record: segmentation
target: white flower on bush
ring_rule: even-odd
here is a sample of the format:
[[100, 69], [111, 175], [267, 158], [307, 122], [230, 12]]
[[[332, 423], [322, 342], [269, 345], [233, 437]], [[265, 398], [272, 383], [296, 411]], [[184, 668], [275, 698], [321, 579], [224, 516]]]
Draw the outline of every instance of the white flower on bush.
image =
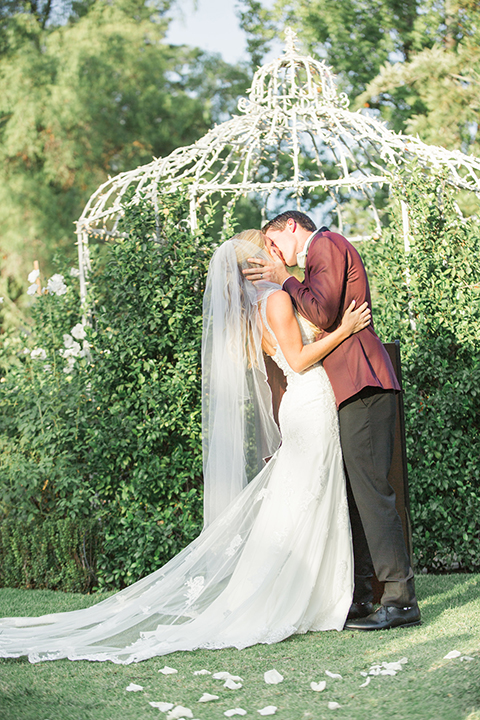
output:
[[51, 372], [52, 368], [52, 365], [47, 363], [45, 363], [43, 367], [43, 371], [47, 373]]
[[76, 358], [80, 356], [80, 345], [77, 343], [75, 343], [75, 347], [68, 348], [66, 349], [60, 350], [60, 355], [66, 360], [73, 360], [73, 364]]
[[65, 348], [66, 349], [59, 351], [63, 358], [73, 357], [77, 357], [81, 356], [82, 352], [80, 343], [74, 340], [70, 334], [64, 334], [63, 337]]
[[79, 269], [75, 267], [71, 267], [69, 273], [71, 277], [79, 277], [80, 273], [80, 271]]
[[83, 340], [86, 336], [86, 332], [84, 327], [82, 323], [77, 323], [71, 330], [71, 335], [77, 340]]
[[48, 292], [53, 293], [59, 296], [65, 294], [67, 290], [67, 286], [63, 283], [64, 276], [59, 274], [55, 274], [48, 280], [47, 287]]
[[65, 373], [70, 374], [72, 373], [75, 363], [76, 358], [84, 357], [88, 354], [89, 344], [87, 340], [83, 340], [82, 346], [71, 336], [74, 335], [80, 339], [85, 336], [85, 331], [82, 325], [79, 322], [72, 330], [72, 335], [67, 333], [63, 335], [64, 348], [59, 351], [61, 357], [67, 360], [67, 365], [64, 369]]
[[34, 283], [29, 286], [27, 290], [27, 294], [31, 296], [35, 295], [37, 292], [37, 284]]
[[35, 283], [38, 278], [40, 274], [39, 270], [37, 269], [35, 269], [31, 271], [28, 276], [28, 282], [31, 283]]
[[3, 303], [4, 299], [3, 297], [0, 297], [0, 304]]
[[36, 348], [31, 351], [30, 356], [33, 359], [45, 360], [47, 356], [46, 351], [42, 348]]
[[75, 358], [73, 357], [68, 357], [67, 360], [67, 365], [64, 367], [63, 372], [67, 374], [72, 374], [75, 363]]

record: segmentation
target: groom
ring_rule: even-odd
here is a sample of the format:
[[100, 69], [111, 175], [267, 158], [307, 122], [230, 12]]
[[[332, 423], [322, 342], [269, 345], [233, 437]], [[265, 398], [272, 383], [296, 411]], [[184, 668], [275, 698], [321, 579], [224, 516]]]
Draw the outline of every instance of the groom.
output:
[[[400, 390], [390, 359], [371, 324], [359, 333], [351, 336], [324, 359], [323, 364], [333, 387], [338, 407], [342, 449], [347, 476], [347, 488], [353, 539], [355, 574], [354, 596], [345, 627], [360, 630], [380, 630], [420, 624], [420, 614], [415, 595], [414, 582], [402, 530], [401, 521], [395, 507], [395, 495], [387, 479], [391, 464], [396, 418], [396, 393]], [[325, 227], [318, 231], [309, 217], [301, 212], [288, 211], [276, 216], [262, 230], [272, 242], [276, 257], [271, 263], [257, 257], [248, 260], [262, 267], [243, 271], [250, 281], [263, 279], [280, 284], [289, 295], [298, 311], [326, 334], [337, 327], [345, 310], [354, 298], [357, 307], [365, 301], [371, 306], [369, 285], [363, 264], [357, 251], [342, 235], [328, 231]], [[374, 612], [372, 586], [373, 569], [385, 586], [380, 607]], [[305, 278], [302, 283], [290, 274], [284, 265], [305, 268]]]

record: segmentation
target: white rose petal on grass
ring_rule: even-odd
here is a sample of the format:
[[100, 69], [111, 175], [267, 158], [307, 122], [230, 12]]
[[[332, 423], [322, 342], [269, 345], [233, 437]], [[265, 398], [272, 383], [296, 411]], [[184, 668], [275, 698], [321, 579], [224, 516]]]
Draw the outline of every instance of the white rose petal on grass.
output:
[[330, 672], [329, 670], [326, 670], [325, 673], [327, 676], [333, 679], [343, 679], [341, 675], [337, 673]]
[[237, 690], [242, 688], [243, 687], [242, 683], [238, 683], [234, 682], [231, 678], [229, 678], [224, 682], [224, 687], [231, 690]]
[[395, 662], [383, 662], [381, 666], [387, 670], [392, 670], [396, 672], [403, 670], [403, 664], [399, 661]]
[[443, 659], [453, 659], [461, 656], [461, 653], [457, 650], [453, 650], [451, 651], [445, 655]]
[[364, 683], [363, 683], [359, 686], [360, 688], [367, 687], [371, 681], [371, 677], [367, 677]]
[[311, 682], [310, 685], [311, 689], [316, 692], [322, 692], [326, 687], [326, 681], [321, 681], [317, 683], [315, 682]]
[[165, 675], [174, 674], [178, 673], [178, 670], [172, 668], [167, 666], [164, 666], [164, 668], [159, 670], [158, 672], [163, 674]]
[[395, 676], [398, 672], [403, 670], [403, 666], [409, 661], [404, 657], [397, 661], [391, 662], [382, 662], [381, 666], [379, 664], [371, 666], [368, 673], [362, 672], [361, 674], [365, 677], [368, 675], [373, 676], [377, 676], [381, 675], [386, 676]]
[[28, 295], [31, 296], [35, 295], [37, 292], [37, 285], [35, 284], [33, 284], [28, 287], [27, 292]]
[[242, 716], [247, 714], [247, 711], [241, 708], [233, 708], [235, 709], [231, 709], [224, 712], [224, 716], [229, 717], [235, 716], [236, 715], [240, 715]]
[[264, 673], [264, 677], [265, 683], [270, 684], [278, 684], [283, 682], [284, 678], [275, 668]]
[[37, 269], [35, 269], [31, 271], [28, 276], [28, 282], [31, 283], [35, 283], [40, 274], [40, 271]]
[[277, 706], [267, 706], [257, 711], [260, 715], [265, 716], [271, 715], [275, 714], [277, 710]]
[[196, 676], [211, 675], [211, 672], [205, 669], [201, 669], [201, 670], [194, 671], [193, 675], [194, 674]]
[[170, 710], [174, 707], [174, 703], [164, 702], [149, 702], [149, 705], [155, 708], [157, 708], [162, 712], [167, 712]]
[[328, 701], [328, 709], [333, 710], [335, 710], [341, 708], [341, 705], [338, 703], [334, 701], [330, 701], [329, 703]]
[[230, 679], [230, 680], [243, 682], [243, 678], [239, 676], [233, 675], [228, 672], [218, 672], [212, 675], [212, 679], [225, 680]]
[[470, 662], [474, 660], [474, 658], [469, 656], [461, 656], [460, 659], [461, 662], [465, 661], [466, 662]]
[[193, 713], [190, 709], [180, 705], [177, 706], [167, 714], [167, 720], [179, 720], [187, 718], [193, 718]]
[[128, 687], [127, 686], [126, 691], [132, 692], [136, 692], [143, 691], [143, 686], [138, 685], [134, 683], [130, 683]]
[[204, 693], [200, 699], [197, 701], [203, 703], [212, 701], [220, 699], [219, 698], [219, 696], [213, 695], [208, 693]]

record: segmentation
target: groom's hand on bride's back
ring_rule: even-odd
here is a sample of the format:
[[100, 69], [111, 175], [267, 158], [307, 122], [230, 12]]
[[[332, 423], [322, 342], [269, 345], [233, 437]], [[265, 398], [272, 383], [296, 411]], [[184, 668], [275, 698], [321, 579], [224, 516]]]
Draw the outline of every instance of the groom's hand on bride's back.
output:
[[271, 257], [270, 261], [257, 257], [248, 258], [248, 262], [256, 266], [243, 270], [244, 277], [253, 282], [263, 280], [281, 285], [290, 275], [286, 269], [284, 259], [279, 249], [273, 243], [269, 249]]

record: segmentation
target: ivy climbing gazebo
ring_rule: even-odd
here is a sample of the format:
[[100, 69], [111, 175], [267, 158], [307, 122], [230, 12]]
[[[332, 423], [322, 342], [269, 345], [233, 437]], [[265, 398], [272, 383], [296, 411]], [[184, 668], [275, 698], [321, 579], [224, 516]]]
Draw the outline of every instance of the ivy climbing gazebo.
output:
[[[109, 238], [119, 236], [119, 224], [127, 191], [132, 202], [142, 195], [150, 200], [155, 208], [160, 183], [164, 192], [187, 183], [190, 202], [190, 225], [194, 230], [201, 207], [214, 196], [221, 196], [225, 223], [232, 212], [239, 197], [255, 195], [261, 202], [265, 218], [270, 203], [284, 198], [300, 207], [305, 196], [316, 193], [320, 202], [327, 202], [336, 215], [338, 232], [344, 233], [344, 208], [350, 197], [355, 196], [369, 209], [375, 233], [381, 234], [381, 218], [375, 203], [375, 196], [381, 187], [392, 185], [401, 166], [415, 158], [427, 169], [445, 171], [449, 182], [458, 188], [480, 194], [480, 160], [472, 156], [423, 143], [420, 139], [393, 132], [369, 111], [350, 111], [348, 96], [337, 91], [335, 76], [325, 62], [298, 53], [295, 32], [288, 28], [285, 32], [286, 46], [282, 56], [259, 68], [254, 75], [248, 96], [238, 102], [239, 114], [215, 127], [193, 145], [179, 148], [166, 157], [108, 179], [91, 197], [76, 225], [78, 244], [81, 299], [85, 298], [89, 265], [88, 242], [90, 236]], [[406, 253], [409, 249], [408, 206], [403, 202], [403, 233]], [[350, 239], [363, 239], [368, 235], [349, 232]], [[160, 221], [157, 215], [157, 235], [160, 239]]]

